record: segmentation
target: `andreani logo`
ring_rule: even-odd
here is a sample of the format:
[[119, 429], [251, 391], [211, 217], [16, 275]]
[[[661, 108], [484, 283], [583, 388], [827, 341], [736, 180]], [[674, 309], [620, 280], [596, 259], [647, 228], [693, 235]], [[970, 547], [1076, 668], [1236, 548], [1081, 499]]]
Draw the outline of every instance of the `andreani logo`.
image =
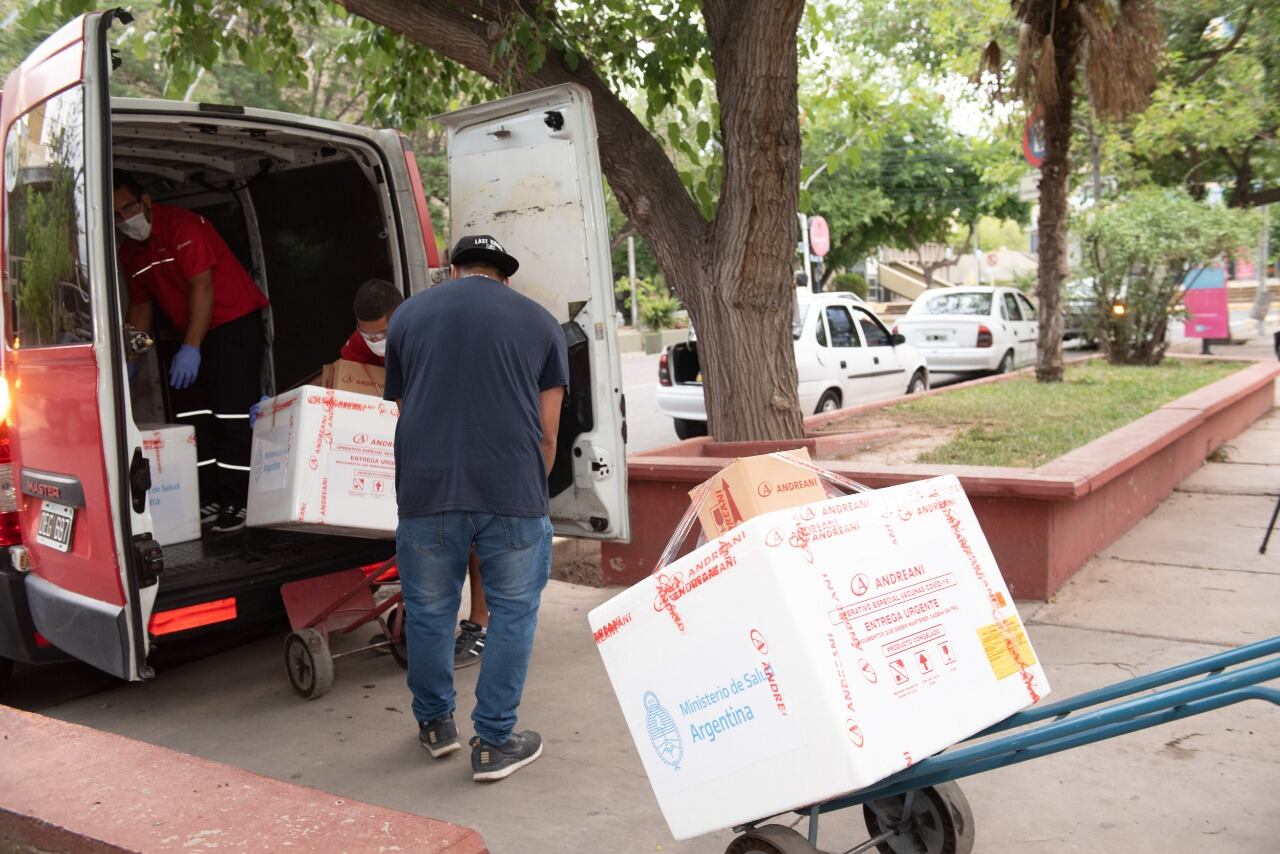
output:
[[664, 763], [676, 770], [680, 770], [679, 766], [683, 758], [683, 745], [679, 730], [672, 716], [660, 703], [655, 693], [647, 690], [643, 697], [645, 712], [646, 731], [657, 756]]

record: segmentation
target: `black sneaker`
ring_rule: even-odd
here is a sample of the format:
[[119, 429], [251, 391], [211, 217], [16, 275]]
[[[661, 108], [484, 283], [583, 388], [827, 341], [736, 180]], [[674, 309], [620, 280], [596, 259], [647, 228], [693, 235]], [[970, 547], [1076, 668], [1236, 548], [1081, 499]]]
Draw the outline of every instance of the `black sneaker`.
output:
[[433, 758], [439, 758], [455, 751], [461, 749], [456, 725], [453, 716], [449, 714], [426, 722], [419, 722], [419, 733], [420, 741]]
[[540, 735], [532, 730], [513, 734], [502, 746], [495, 746], [477, 736], [471, 738], [473, 781], [494, 781], [502, 779], [536, 760], [542, 754], [542, 741]]
[[229, 504], [222, 507], [217, 520], [210, 528], [211, 533], [220, 534], [230, 533], [242, 530], [246, 525], [246, 508]]
[[462, 620], [460, 624], [460, 630], [455, 640], [454, 657], [454, 665], [455, 669], [466, 667], [479, 662], [483, 651], [487, 634], [486, 628], [469, 620]]
[[200, 510], [201, 518], [201, 526], [211, 525], [219, 519], [221, 509], [221, 505], [217, 502], [211, 502], [202, 506]]

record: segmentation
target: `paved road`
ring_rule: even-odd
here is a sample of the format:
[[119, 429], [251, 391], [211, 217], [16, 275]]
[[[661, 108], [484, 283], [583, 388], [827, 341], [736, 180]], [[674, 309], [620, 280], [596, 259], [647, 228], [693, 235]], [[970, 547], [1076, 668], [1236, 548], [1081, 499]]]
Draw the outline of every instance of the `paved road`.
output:
[[622, 357], [622, 370], [628, 417], [628, 453], [634, 453], [677, 441], [672, 420], [658, 411], [656, 400], [658, 355], [628, 354]]

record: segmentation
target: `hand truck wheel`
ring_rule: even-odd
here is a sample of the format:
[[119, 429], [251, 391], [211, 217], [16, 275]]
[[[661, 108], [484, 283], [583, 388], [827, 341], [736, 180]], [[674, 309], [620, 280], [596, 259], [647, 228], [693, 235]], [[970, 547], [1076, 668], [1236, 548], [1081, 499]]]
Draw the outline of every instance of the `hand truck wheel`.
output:
[[[956, 783], [948, 782], [911, 792], [863, 804], [864, 821], [871, 838], [893, 831], [897, 831], [875, 847], [882, 854], [969, 854], [973, 851], [975, 839], [974, 817], [970, 805]], [[909, 814], [905, 809], [909, 797], [910, 801]]]
[[819, 854], [818, 850], [809, 843], [806, 837], [791, 828], [782, 825], [770, 824], [748, 830], [734, 839], [725, 850], [725, 854]]
[[323, 635], [317, 630], [307, 628], [292, 633], [286, 638], [285, 651], [285, 664], [290, 683], [295, 692], [306, 699], [314, 699], [328, 692], [333, 685], [334, 677], [333, 658]]
[[[387, 612], [386, 619], [387, 637], [389, 641], [389, 649], [394, 660], [403, 668], [408, 668], [407, 643], [405, 636], [405, 613], [403, 604], [392, 608]], [[392, 639], [399, 636], [398, 642]]]

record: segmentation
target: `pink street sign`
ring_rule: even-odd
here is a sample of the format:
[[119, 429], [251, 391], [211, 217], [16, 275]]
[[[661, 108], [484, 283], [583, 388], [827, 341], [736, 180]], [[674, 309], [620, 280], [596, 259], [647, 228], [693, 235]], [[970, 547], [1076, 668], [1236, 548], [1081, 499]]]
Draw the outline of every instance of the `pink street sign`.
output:
[[828, 222], [821, 216], [814, 216], [809, 219], [810, 247], [812, 254], [823, 257], [830, 251], [830, 236]]
[[1230, 337], [1229, 316], [1225, 271], [1219, 268], [1200, 268], [1188, 274], [1183, 282], [1185, 287], [1184, 306], [1189, 314], [1184, 325], [1185, 336], [1192, 338], [1210, 338], [1221, 339]]

